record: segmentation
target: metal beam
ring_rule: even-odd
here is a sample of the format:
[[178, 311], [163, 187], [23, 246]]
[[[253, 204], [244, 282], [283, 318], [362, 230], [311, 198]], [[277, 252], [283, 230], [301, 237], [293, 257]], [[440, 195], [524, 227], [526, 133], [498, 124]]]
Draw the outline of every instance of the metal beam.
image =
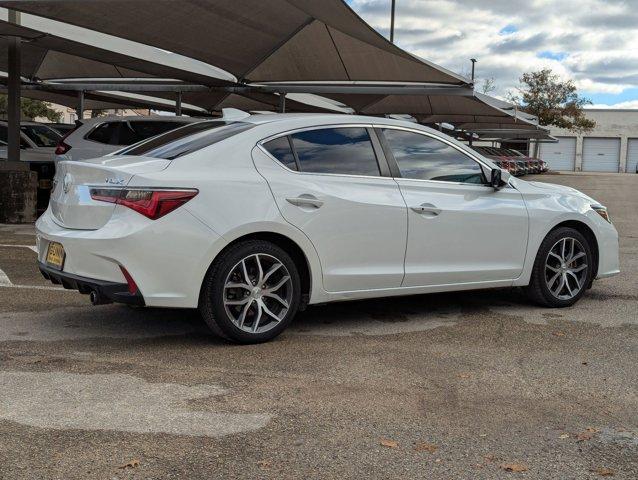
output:
[[181, 116], [182, 114], [182, 92], [178, 91], [176, 95], [175, 114], [177, 116]]
[[285, 113], [286, 99], [286, 93], [280, 92], [279, 95], [279, 99], [278, 112], [281, 113]]
[[48, 83], [40, 83], [24, 84], [23, 89], [47, 90], [86, 91], [96, 90], [103, 91], [141, 92], [204, 92], [208, 91], [234, 93], [249, 93], [253, 92], [270, 93], [281, 93], [350, 94], [404, 95], [433, 95], [474, 96], [473, 90], [468, 86], [455, 86], [399, 85], [383, 85], [375, 84], [371, 85], [357, 84], [268, 84], [209, 87], [202, 85], [149, 84], [145, 83], [94, 83], [90, 82], [72, 83]]
[[78, 91], [78, 101], [76, 109], [76, 113], [78, 120], [82, 120], [84, 116], [85, 104], [85, 92], [83, 91]]
[[210, 88], [203, 85], [147, 84], [140, 84], [130, 83], [126, 84], [108, 83], [93, 83], [89, 82], [75, 83], [50, 83], [35, 83], [22, 85], [24, 89], [52, 91], [110, 91], [133, 92], [178, 92], [201, 91], [210, 91]]
[[[20, 129], [21, 115], [21, 43], [22, 41], [20, 37], [8, 37], [8, 81], [7, 85], [8, 89], [7, 107], [8, 137], [8, 151], [7, 159], [10, 161], [20, 161], [20, 153], [21, 133]], [[20, 14], [12, 10], [9, 10], [9, 21], [16, 24], [20, 24]]]
[[458, 86], [396, 85], [382, 85], [376, 84], [372, 85], [358, 84], [258, 84], [260, 85], [220, 87], [210, 87], [214, 90], [221, 89], [238, 93], [247, 91], [252, 88], [256, 91], [269, 92], [303, 93], [326, 94], [366, 94], [389, 95], [443, 95], [466, 96], [473, 96], [473, 90], [469, 87]]

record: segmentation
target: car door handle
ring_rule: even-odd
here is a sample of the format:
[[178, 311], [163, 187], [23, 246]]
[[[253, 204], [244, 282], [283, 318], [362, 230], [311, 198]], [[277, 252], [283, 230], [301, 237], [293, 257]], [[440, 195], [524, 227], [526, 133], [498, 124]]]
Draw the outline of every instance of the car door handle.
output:
[[310, 207], [318, 209], [322, 206], [324, 202], [311, 195], [303, 196], [291, 198], [286, 198], [286, 201], [296, 206], [301, 207]]
[[425, 203], [418, 206], [411, 207], [411, 209], [417, 213], [422, 214], [429, 216], [437, 216], [441, 213], [441, 209], [438, 208], [432, 204], [428, 203]]

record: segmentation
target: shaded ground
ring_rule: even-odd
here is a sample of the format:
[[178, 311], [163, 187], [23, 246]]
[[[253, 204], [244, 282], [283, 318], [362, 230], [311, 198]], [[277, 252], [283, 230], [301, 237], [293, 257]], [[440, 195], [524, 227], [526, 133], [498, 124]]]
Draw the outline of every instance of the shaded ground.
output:
[[[337, 304], [308, 309], [287, 333], [269, 344], [245, 347], [228, 345], [209, 335], [195, 311], [135, 309], [114, 305], [91, 308], [85, 295], [51, 289], [35, 270], [35, 252], [23, 246], [35, 245], [31, 227], [0, 227], [0, 267], [13, 286], [0, 286], [0, 479], [224, 478], [527, 478], [540, 479], [597, 478], [610, 469], [616, 478], [638, 479], [638, 175], [547, 175], [541, 180], [575, 186], [607, 205], [621, 236], [621, 276], [598, 282], [582, 301], [570, 309], [554, 310], [530, 306], [518, 291], [505, 290], [422, 296]], [[527, 467], [523, 473], [506, 472], [505, 465]], [[118, 469], [131, 461], [136, 466]]]

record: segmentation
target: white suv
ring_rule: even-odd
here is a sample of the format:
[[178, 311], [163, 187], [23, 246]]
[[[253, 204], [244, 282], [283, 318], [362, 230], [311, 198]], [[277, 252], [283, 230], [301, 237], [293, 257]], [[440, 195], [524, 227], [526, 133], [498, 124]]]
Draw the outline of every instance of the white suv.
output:
[[169, 117], [165, 116], [155, 117], [144, 116], [134, 117], [126, 117], [108, 116], [81, 120], [79, 126], [66, 135], [59, 143], [55, 151], [57, 161], [79, 161], [104, 156], [122, 148], [193, 122], [202, 120], [188, 117]]
[[513, 286], [525, 287], [535, 303], [560, 308], [576, 303], [595, 279], [619, 273], [618, 236], [605, 208], [590, 197], [567, 187], [517, 180], [468, 147], [432, 129], [399, 120], [347, 115], [251, 115], [238, 122], [214, 120], [191, 124], [97, 160], [59, 163], [49, 210], [36, 222], [40, 269], [49, 280], [90, 295], [94, 304], [117, 302], [158, 307], [198, 308], [213, 331], [233, 341], [247, 343], [265, 341], [279, 334], [306, 304], [376, 297]]

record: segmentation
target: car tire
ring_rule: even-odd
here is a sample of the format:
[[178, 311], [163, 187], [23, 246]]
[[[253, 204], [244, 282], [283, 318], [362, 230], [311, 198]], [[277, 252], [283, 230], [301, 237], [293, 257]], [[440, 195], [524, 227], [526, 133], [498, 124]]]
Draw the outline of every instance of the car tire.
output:
[[[579, 300], [591, 284], [594, 267], [591, 247], [587, 238], [578, 231], [567, 227], [561, 227], [549, 233], [540, 245], [535, 261], [529, 286], [525, 289], [529, 298], [536, 303], [543, 306], [554, 308], [569, 307]], [[566, 247], [564, 252], [562, 246]]]
[[291, 257], [280, 247], [270, 242], [259, 240], [249, 240], [232, 246], [222, 253], [210, 267], [202, 286], [199, 309], [204, 320], [213, 332], [219, 336], [235, 343], [250, 344], [265, 342], [275, 338], [290, 324], [299, 307], [301, 296], [301, 283], [297, 268]]

